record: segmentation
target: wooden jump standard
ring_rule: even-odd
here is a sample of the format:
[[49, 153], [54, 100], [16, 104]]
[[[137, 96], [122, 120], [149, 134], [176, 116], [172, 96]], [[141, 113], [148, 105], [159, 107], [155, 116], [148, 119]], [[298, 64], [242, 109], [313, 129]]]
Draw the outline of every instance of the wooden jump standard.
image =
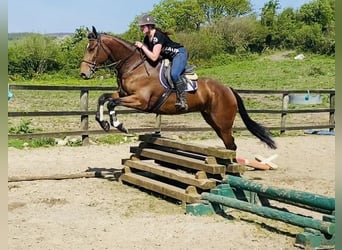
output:
[[178, 141], [162, 137], [158, 134], [147, 134], [138, 136], [141, 142], [138, 147], [130, 147], [130, 152], [133, 153], [129, 159], [123, 159], [122, 163], [124, 166], [120, 181], [129, 183], [181, 201], [184, 205], [187, 203], [197, 203], [201, 198], [200, 192], [216, 187], [218, 181], [221, 181], [227, 173], [234, 174], [239, 174], [246, 170], [245, 166], [235, 163], [234, 160], [236, 157], [235, 151], [227, 150], [222, 147], [206, 147], [202, 145], [187, 143], [186, 144]]

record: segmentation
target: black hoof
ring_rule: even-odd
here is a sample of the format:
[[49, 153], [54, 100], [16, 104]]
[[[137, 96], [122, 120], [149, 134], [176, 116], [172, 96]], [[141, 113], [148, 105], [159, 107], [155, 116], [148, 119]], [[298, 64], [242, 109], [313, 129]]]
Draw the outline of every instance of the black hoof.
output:
[[128, 129], [126, 129], [123, 125], [123, 123], [120, 123], [116, 128], [120, 131], [124, 133], [128, 133]]
[[108, 121], [104, 121], [100, 122], [100, 124], [103, 130], [107, 132], [110, 130], [110, 125]]

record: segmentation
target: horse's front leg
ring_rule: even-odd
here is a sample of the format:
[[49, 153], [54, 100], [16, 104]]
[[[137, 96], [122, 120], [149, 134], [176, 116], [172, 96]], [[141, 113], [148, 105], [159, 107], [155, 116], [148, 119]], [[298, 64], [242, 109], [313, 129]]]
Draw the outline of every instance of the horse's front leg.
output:
[[95, 116], [95, 120], [99, 123], [102, 129], [106, 131], [109, 131], [110, 127], [110, 123], [109, 125], [108, 121], [104, 120], [104, 104], [108, 101], [112, 99], [112, 94], [106, 93], [104, 94], [102, 94], [98, 99], [97, 111]]
[[118, 104], [117, 105], [118, 101], [110, 100], [107, 104], [107, 108], [109, 113], [110, 123], [113, 127], [117, 128], [120, 131], [126, 133], [128, 133], [128, 129], [119, 121], [116, 115], [115, 108]]
[[[120, 104], [120, 100], [118, 92], [113, 92], [115, 93], [106, 93], [101, 95], [98, 100], [97, 110], [95, 118], [98, 123], [99, 123], [103, 130], [108, 131], [109, 131], [111, 123], [112, 126], [115, 127], [122, 132], [127, 133], [128, 133], [128, 130], [124, 127], [122, 123], [118, 121], [115, 111], [115, 107], [119, 105]], [[104, 105], [107, 101], [108, 102], [107, 107], [108, 111], [109, 111], [110, 122], [109, 125], [108, 121], [104, 120]]]

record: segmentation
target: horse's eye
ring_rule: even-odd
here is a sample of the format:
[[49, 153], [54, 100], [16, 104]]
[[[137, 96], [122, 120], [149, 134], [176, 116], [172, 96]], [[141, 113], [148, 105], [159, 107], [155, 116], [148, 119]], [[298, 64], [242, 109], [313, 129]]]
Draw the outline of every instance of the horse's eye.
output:
[[98, 44], [95, 42], [89, 42], [87, 46], [87, 50], [90, 52], [94, 50], [97, 46]]

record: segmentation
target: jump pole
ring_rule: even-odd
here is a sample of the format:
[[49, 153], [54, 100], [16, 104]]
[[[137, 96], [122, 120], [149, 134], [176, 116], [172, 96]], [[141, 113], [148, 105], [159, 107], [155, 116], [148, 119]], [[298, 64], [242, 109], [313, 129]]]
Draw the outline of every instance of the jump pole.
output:
[[267, 207], [257, 205], [247, 202], [238, 200], [238, 199], [226, 197], [206, 192], [203, 192], [201, 195], [204, 200], [208, 200], [210, 202], [220, 204], [229, 207], [256, 214], [265, 217], [286, 222], [293, 225], [304, 227], [312, 228], [320, 231], [327, 234], [332, 235], [335, 233], [335, 223], [332, 223], [315, 219], [310, 218], [287, 212], [282, 211]]
[[282, 202], [304, 207], [310, 209], [331, 214], [335, 209], [335, 199], [330, 197], [325, 196], [306, 192], [282, 188], [277, 188], [258, 183], [239, 177], [229, 175], [222, 183], [228, 184], [232, 187], [257, 193], [259, 193], [270, 199], [278, 200]]

